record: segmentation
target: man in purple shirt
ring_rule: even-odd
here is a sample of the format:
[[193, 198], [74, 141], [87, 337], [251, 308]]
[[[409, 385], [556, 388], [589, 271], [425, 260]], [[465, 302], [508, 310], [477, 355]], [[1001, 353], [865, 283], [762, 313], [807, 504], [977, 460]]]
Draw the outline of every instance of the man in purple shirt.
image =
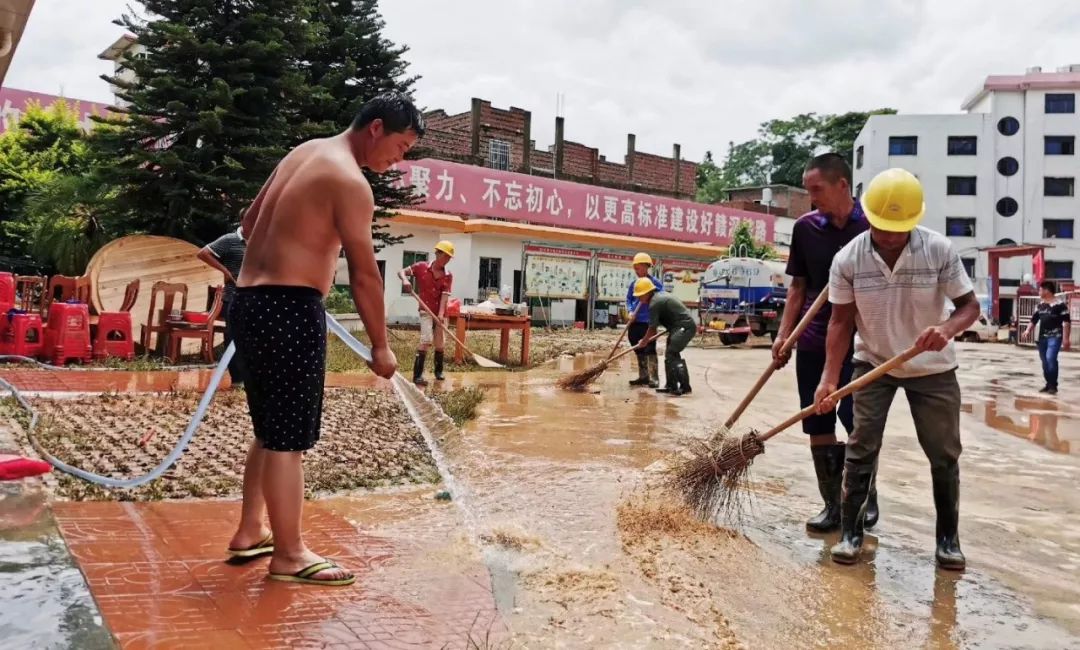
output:
[[[787, 363], [790, 354], [780, 355], [781, 347], [820, 292], [828, 287], [833, 257], [850, 241], [869, 227], [860, 207], [851, 194], [851, 168], [843, 157], [833, 152], [814, 157], [805, 167], [803, 183], [816, 210], [802, 216], [794, 225], [786, 274], [792, 277], [781, 325], [773, 347], [774, 362], [779, 369]], [[839, 528], [842, 478], [845, 456], [845, 444], [837, 441], [835, 433], [837, 415], [849, 435], [853, 429], [853, 408], [850, 396], [840, 402], [838, 412], [812, 416], [802, 421], [803, 432], [810, 436], [811, 450], [820, 493], [825, 505], [824, 509], [805, 524], [813, 532], [827, 532]], [[801, 408], [814, 404], [814, 393], [824, 369], [826, 357], [826, 334], [832, 307], [826, 302], [800, 337], [796, 346], [796, 374]], [[878, 518], [876, 490], [871, 487], [865, 526], [872, 527]], [[841, 373], [841, 385], [848, 383], [852, 375], [851, 350]]]

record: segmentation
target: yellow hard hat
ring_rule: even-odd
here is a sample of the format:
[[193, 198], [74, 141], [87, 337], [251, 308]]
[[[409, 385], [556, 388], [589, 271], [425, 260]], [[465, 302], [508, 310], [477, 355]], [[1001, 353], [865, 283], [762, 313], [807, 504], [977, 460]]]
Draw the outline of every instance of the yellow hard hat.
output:
[[650, 278], [640, 278], [634, 283], [633, 297], [640, 297], [656, 290], [655, 286]]
[[635, 255], [632, 263], [633, 265], [642, 264], [646, 264], [652, 267], [653, 263], [652, 259], [647, 253], [641, 252]]
[[908, 171], [898, 168], [890, 168], [874, 177], [860, 199], [861, 206], [871, 225], [881, 230], [892, 232], [908, 232], [914, 229], [924, 216], [925, 208], [923, 191], [920, 181]]
[[435, 250], [443, 252], [452, 258], [455, 254], [455, 250], [454, 246], [451, 242], [447, 240], [443, 240], [438, 242], [435, 246]]

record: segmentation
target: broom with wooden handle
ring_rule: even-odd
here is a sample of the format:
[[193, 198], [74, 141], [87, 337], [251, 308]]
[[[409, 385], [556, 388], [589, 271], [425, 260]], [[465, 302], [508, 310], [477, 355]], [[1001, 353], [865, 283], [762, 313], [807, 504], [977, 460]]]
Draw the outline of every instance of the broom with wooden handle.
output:
[[[607, 368], [613, 362], [630, 353], [635, 351], [636, 347], [631, 347], [613, 356], [584, 370], [560, 378], [556, 383], [558, 387], [570, 390], [580, 390], [599, 377]], [[661, 336], [666, 333], [666, 330], [660, 330], [654, 335], [644, 341], [645, 345], [657, 339]]]
[[[752, 430], [742, 436], [726, 435], [713, 436], [692, 446], [688, 457], [674, 464], [666, 471], [665, 486], [674, 493], [681, 496], [689, 507], [701, 518], [710, 519], [721, 511], [738, 511], [747, 487], [746, 474], [754, 459], [765, 451], [765, 441], [815, 413], [818, 405], [812, 404], [766, 432], [760, 434]], [[828, 396], [829, 400], [836, 402], [870, 384], [908, 361], [920, 353], [920, 349], [912, 347], [882, 364]]]
[[630, 325], [633, 324], [641, 304], [639, 303], [630, 314], [629, 321], [623, 330], [609, 353], [607, 360], [610, 361], [627, 334]]
[[[502, 364], [477, 354], [468, 348], [422, 300], [409, 285], [409, 292], [417, 301], [423, 310], [427, 312], [433, 319], [436, 324], [440, 327], [464, 350], [471, 356], [479, 366], [486, 368], [505, 368]], [[524, 365], [528, 365], [528, 360], [523, 360]]]
[[[825, 287], [820, 293], [799, 322], [794, 330], [784, 342], [780, 352], [780, 356], [789, 353], [809, 324], [828, 300], [828, 287]], [[747, 394], [724, 424], [722, 429], [718, 434], [722, 435], [731, 428], [778, 368], [775, 362], [771, 362]]]

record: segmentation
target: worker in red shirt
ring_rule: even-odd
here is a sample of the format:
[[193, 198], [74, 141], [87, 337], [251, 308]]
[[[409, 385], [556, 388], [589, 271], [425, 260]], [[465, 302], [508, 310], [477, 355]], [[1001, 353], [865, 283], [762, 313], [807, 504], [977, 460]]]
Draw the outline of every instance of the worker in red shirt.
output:
[[[430, 311], [438, 316], [440, 321], [444, 321], [447, 304], [452, 287], [452, 275], [446, 268], [447, 263], [451, 260], [454, 254], [454, 245], [449, 241], [444, 240], [435, 244], [435, 262], [421, 261], [401, 270], [399, 277], [404, 285], [409, 282], [408, 277], [416, 278], [416, 292], [419, 298]], [[432, 315], [420, 307], [420, 346], [414, 362], [413, 380], [416, 385], [424, 387], [427, 383], [423, 377], [427, 352], [433, 342], [435, 347], [434, 360], [434, 370], [435, 380], [443, 381], [444, 357], [444, 333], [442, 327], [436, 327]]]

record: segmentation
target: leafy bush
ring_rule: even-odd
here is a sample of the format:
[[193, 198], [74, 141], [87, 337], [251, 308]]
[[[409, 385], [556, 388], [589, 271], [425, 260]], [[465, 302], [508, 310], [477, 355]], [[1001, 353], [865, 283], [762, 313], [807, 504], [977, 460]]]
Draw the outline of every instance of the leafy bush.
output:
[[356, 313], [357, 310], [349, 289], [344, 287], [333, 286], [325, 299], [326, 310], [333, 314], [350, 313]]

